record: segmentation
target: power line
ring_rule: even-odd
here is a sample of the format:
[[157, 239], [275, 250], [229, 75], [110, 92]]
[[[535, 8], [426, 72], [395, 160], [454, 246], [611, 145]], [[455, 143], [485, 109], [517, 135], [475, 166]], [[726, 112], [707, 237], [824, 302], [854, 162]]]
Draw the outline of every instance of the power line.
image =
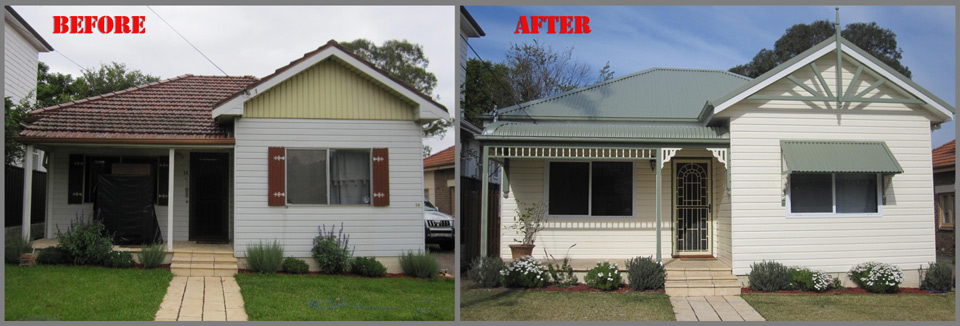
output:
[[53, 51], [59, 54], [66, 59], [77, 66], [81, 69], [81, 72], [86, 69], [87, 68], [85, 68], [68, 57], [60, 51], [58, 50]]
[[[522, 106], [520, 100], [515, 97], [512, 89], [504, 85], [500, 78], [494, 78], [498, 83], [510, 96], [514, 101], [516, 103], [517, 109], [521, 112], [535, 124], [537, 124], [537, 121], [525, 111], [526, 107]], [[462, 38], [477, 58], [483, 62], [485, 62], [479, 54], [466, 39], [463, 35], [459, 36]], [[484, 64], [484, 68], [488, 70], [492, 75], [496, 76], [496, 72], [491, 69], [488, 65]], [[488, 97], [495, 101], [494, 97], [487, 94]], [[494, 116], [496, 116], [499, 110], [494, 110]], [[487, 93], [484, 91], [485, 95]]]
[[226, 76], [230, 76], [201, 51], [185, 37], [155, 11], [149, 6], [145, 6], [150, 10], [178, 35], [202, 56]]

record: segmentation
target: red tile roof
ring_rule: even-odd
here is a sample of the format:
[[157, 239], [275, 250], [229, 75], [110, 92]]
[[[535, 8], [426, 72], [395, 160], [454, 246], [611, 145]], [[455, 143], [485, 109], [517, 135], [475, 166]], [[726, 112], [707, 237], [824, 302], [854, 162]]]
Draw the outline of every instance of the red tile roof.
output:
[[955, 140], [954, 140], [934, 149], [932, 154], [933, 158], [933, 167], [935, 168], [950, 167], [955, 165], [955, 158], [956, 154], [955, 145]]
[[37, 110], [30, 113], [19, 139], [26, 143], [57, 142], [112, 142], [135, 143], [200, 143], [230, 140], [226, 128], [214, 122], [211, 112], [214, 104], [257, 81], [253, 76], [236, 77], [184, 75], [178, 77]]
[[452, 146], [448, 148], [429, 156], [425, 158], [423, 162], [424, 168], [438, 167], [442, 167], [448, 165], [453, 168], [455, 161], [455, 148], [456, 147]]

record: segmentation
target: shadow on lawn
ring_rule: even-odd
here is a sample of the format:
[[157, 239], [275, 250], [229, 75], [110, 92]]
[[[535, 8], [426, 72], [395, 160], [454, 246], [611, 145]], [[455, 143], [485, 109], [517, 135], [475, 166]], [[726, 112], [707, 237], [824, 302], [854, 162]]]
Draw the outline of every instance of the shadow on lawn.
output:
[[[519, 290], [508, 289], [504, 290], [501, 290], [495, 295], [487, 297], [467, 303], [468, 302], [461, 302], [461, 308], [468, 307], [475, 305], [480, 304], [491, 301], [496, 301], [500, 299], [504, 298], [514, 293], [523, 292]], [[518, 304], [519, 300], [515, 298], [495, 304], [498, 306], [513, 306]], [[473, 291], [498, 291], [496, 290], [470, 290]]]

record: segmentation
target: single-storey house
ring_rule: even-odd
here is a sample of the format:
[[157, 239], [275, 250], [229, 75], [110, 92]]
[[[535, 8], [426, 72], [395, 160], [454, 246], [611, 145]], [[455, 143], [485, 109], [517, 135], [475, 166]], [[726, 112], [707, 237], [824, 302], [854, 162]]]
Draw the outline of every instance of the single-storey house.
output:
[[932, 156], [934, 179], [935, 211], [934, 219], [936, 220], [936, 249], [938, 257], [955, 257], [956, 242], [955, 237], [956, 179], [955, 166], [956, 158], [955, 139], [936, 148], [932, 152]]
[[[952, 119], [955, 108], [838, 35], [817, 45], [755, 79], [720, 70], [654, 68], [538, 100], [503, 108], [488, 116], [481, 136], [483, 160], [495, 160], [503, 165], [502, 183], [500, 257], [510, 258], [509, 244], [517, 237], [511, 227], [519, 205], [546, 203], [546, 227], [535, 240], [534, 256], [544, 259], [543, 249], [560, 259], [567, 251], [581, 271], [602, 260], [623, 260], [638, 256], [653, 256], [668, 268], [667, 293], [679, 295], [738, 294], [752, 263], [768, 260], [844, 275], [857, 263], [874, 260], [893, 264], [905, 270], [904, 286], [918, 286], [918, 268], [935, 260], [933, 184], [931, 166], [931, 130]], [[480, 240], [491, 230], [483, 229]]]
[[168, 249], [173, 251], [174, 271], [191, 265], [178, 265], [177, 250], [208, 243], [227, 243], [228, 255], [243, 259], [247, 245], [276, 240], [284, 246], [286, 256], [305, 258], [315, 271], [318, 267], [311, 257], [312, 244], [320, 226], [341, 228], [348, 234], [356, 256], [378, 257], [391, 271], [398, 271], [398, 257], [404, 252], [424, 249], [423, 208], [422, 124], [449, 116], [441, 105], [332, 41], [264, 77], [182, 76], [31, 112], [18, 140], [31, 147], [41, 148], [50, 153], [46, 239], [55, 237], [57, 228], [64, 230], [77, 213], [89, 215], [98, 204], [106, 210], [113, 204], [99, 202], [97, 196], [108, 189], [97, 183], [113, 175], [149, 175], [147, 187], [135, 188], [122, 183], [123, 198], [145, 196], [154, 208], [157, 226]]

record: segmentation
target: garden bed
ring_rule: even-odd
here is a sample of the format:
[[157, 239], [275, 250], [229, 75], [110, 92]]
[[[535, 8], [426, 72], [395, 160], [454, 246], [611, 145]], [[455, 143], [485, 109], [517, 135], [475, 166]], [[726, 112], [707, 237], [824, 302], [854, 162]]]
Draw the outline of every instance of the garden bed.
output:
[[[795, 290], [782, 290], [774, 292], [765, 292], [755, 291], [748, 288], [741, 288], [741, 294], [794, 294], [817, 295], [842, 295], [847, 294], [852, 295], [871, 294], [882, 295], [886, 293], [874, 293], [858, 287], [846, 287], [841, 289], [834, 289], [822, 292], [801, 291]], [[907, 288], [901, 287], [898, 291], [890, 294], [907, 294], [930, 295], [951, 295], [955, 292], [940, 293], [918, 288]]]
[[[312, 271], [302, 274], [291, 273], [283, 271], [277, 271], [276, 274], [287, 275], [297, 275], [320, 276], [340, 276], [354, 278], [397, 278], [420, 279], [418, 278], [401, 273], [387, 273], [382, 277], [370, 277], [349, 273], [335, 275], [327, 274], [317, 271]], [[238, 269], [238, 274], [254, 274], [252, 275], [261, 274], [245, 269]], [[453, 278], [453, 275], [447, 274], [441, 277], [444, 278]]]
[[[616, 293], [665, 293], [663, 289], [654, 290], [636, 291], [631, 290], [628, 284], [621, 284], [619, 288], [609, 291], [605, 291], [589, 287], [583, 283], [577, 283], [576, 285], [565, 287], [557, 287], [554, 283], [541, 288], [510, 288], [500, 287], [490, 288], [487, 290], [499, 290], [503, 291], [508, 290], [525, 291], [529, 291], [533, 292], [537, 291], [552, 292], [593, 292]], [[469, 290], [484, 290], [482, 288], [470, 285]]]

